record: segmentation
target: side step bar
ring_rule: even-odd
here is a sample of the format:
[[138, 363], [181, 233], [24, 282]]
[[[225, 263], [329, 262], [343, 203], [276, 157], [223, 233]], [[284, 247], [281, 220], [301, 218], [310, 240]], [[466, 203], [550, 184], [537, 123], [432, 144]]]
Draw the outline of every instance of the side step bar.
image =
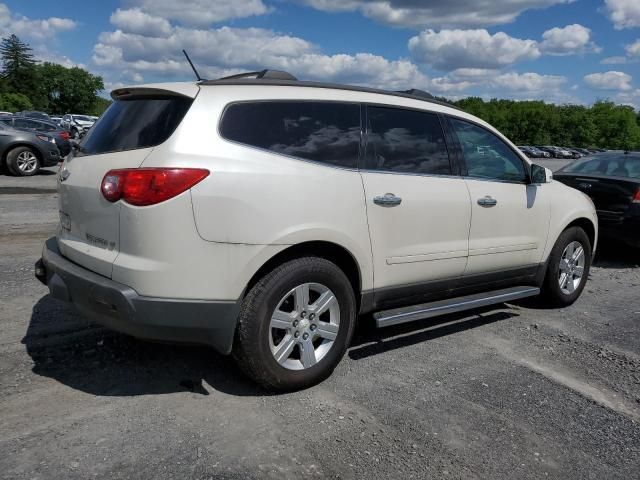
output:
[[377, 312], [373, 316], [378, 328], [439, 316], [505, 302], [537, 295], [541, 292], [538, 287], [524, 286], [519, 286], [477, 294], [459, 297], [417, 305]]

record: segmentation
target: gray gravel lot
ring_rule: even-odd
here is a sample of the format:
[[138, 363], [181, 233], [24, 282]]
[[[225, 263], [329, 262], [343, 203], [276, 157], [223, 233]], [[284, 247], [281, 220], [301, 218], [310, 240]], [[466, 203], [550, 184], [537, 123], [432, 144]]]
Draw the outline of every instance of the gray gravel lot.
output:
[[57, 215], [54, 175], [23, 179], [0, 178], [0, 479], [284, 478], [490, 478], [625, 479], [640, 477], [640, 254], [609, 245], [600, 252], [583, 297], [566, 310], [540, 310], [532, 302], [508, 305], [377, 331], [363, 318], [350, 351], [330, 379], [315, 388], [292, 394], [270, 395], [244, 379], [230, 360], [204, 348], [145, 343], [91, 324], [69, 307], [50, 298], [32, 275], [44, 239], [53, 234]]

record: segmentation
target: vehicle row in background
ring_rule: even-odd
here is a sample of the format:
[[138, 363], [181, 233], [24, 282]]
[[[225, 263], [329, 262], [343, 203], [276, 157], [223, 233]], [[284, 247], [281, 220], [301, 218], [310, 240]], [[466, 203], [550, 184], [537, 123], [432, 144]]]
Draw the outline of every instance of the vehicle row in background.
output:
[[549, 146], [519, 146], [518, 148], [530, 158], [545, 158], [568, 159], [578, 159], [595, 153], [604, 152], [604, 149], [588, 149], [584, 148]]

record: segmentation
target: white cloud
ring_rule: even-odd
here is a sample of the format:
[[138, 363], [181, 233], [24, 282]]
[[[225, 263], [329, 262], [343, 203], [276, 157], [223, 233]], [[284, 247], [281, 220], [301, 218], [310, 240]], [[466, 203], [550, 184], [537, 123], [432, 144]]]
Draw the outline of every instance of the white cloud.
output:
[[640, 57], [640, 39], [637, 39], [636, 41], [632, 43], [625, 46], [625, 50], [628, 56], [631, 57]]
[[601, 60], [600, 63], [605, 65], [612, 64], [623, 64], [627, 63], [627, 57], [623, 56], [611, 56], [613, 57], [608, 57]]
[[181, 52], [182, 47], [186, 49], [203, 75], [214, 78], [242, 71], [270, 68], [286, 70], [302, 78], [350, 83], [395, 89], [428, 87], [429, 78], [418, 70], [416, 65], [407, 60], [391, 60], [369, 53], [326, 55], [319, 53], [314, 45], [300, 38], [280, 34], [274, 31], [254, 28], [238, 29], [223, 27], [217, 29], [201, 30], [173, 26], [171, 34], [163, 38], [115, 31], [101, 33], [99, 43], [94, 47], [93, 62], [105, 71], [118, 72], [132, 79], [131, 72], [136, 72], [146, 77], [150, 75], [181, 78], [191, 74]]
[[152, 15], [170, 20], [174, 20], [186, 25], [205, 26], [231, 19], [266, 14], [269, 10], [262, 0], [128, 0], [128, 4], [139, 8], [143, 11]]
[[422, 28], [426, 27], [437, 28], [482, 27], [503, 24], [512, 22], [524, 11], [529, 9], [544, 8], [558, 4], [569, 3], [575, 0], [482, 0], [476, 1], [460, 0], [309, 0], [297, 0], [319, 10], [332, 12], [351, 11], [358, 11], [367, 17], [379, 22], [396, 26]]
[[617, 29], [640, 27], [640, 1], [636, 0], [605, 0], [606, 9], [612, 22], [614, 23], [614, 27]]
[[17, 35], [22, 38], [39, 41], [43, 41], [49, 39], [54, 38], [58, 33], [75, 29], [77, 25], [75, 21], [68, 18], [51, 17], [44, 19], [33, 19], [20, 15], [12, 13], [5, 3], [0, 3], [0, 35], [4, 36], [12, 33]]
[[500, 68], [518, 62], [537, 59], [540, 55], [540, 51], [535, 41], [518, 39], [501, 32], [491, 35], [487, 30], [481, 29], [474, 30], [442, 30], [438, 32], [427, 30], [411, 38], [408, 45], [413, 57], [417, 62], [430, 65], [439, 70], [448, 71], [460, 68]]
[[602, 50], [595, 43], [591, 41], [591, 30], [579, 24], [572, 24], [562, 28], [556, 27], [548, 30], [543, 33], [543, 40], [540, 44], [541, 51], [546, 54], [560, 56], [592, 52], [596, 53]]
[[549, 75], [542, 75], [532, 72], [519, 74], [519, 73], [512, 72], [498, 75], [489, 80], [489, 84], [497, 90], [506, 90], [514, 92], [524, 93], [530, 95], [536, 93], [545, 93], [551, 90], [555, 90], [565, 84], [567, 80], [565, 76]]
[[590, 86], [595, 89], [627, 91], [632, 89], [631, 83], [632, 77], [624, 72], [616, 71], [607, 71], [609, 72], [587, 74], [584, 78], [584, 81]]
[[138, 8], [134, 8], [126, 10], [118, 9], [110, 16], [110, 22], [115, 26], [124, 32], [156, 37], [166, 36], [171, 33], [172, 28], [168, 20], [164, 18], [153, 16], [144, 12]]

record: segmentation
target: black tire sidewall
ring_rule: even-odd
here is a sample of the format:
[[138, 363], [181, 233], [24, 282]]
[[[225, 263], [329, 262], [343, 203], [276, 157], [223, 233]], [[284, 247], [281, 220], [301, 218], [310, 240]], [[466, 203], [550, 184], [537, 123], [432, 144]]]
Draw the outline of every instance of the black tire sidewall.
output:
[[[555, 244], [550, 255], [545, 282], [545, 292], [548, 298], [554, 305], [561, 306], [567, 306], [573, 304], [580, 296], [587, 282], [590, 270], [592, 258], [592, 247], [589, 238], [584, 230], [579, 227], [570, 227], [561, 234]], [[570, 294], [563, 293], [558, 282], [560, 262], [563, 253], [566, 247], [573, 241], [577, 241], [581, 243], [585, 251], [585, 258], [584, 273], [580, 284], [576, 290]]]
[[[249, 302], [257, 307], [241, 313], [241, 322], [249, 322], [249, 325], [243, 325], [239, 340], [242, 345], [236, 356], [243, 355], [255, 356], [250, 363], [260, 365], [261, 372], [250, 371], [250, 376], [265, 386], [282, 390], [296, 390], [316, 384], [328, 377], [342, 358], [352, 338], [355, 323], [356, 305], [353, 289], [347, 277], [335, 264], [320, 258], [310, 257], [287, 262], [270, 274], [266, 283], [259, 285], [260, 292]], [[269, 341], [271, 316], [280, 301], [290, 290], [303, 283], [318, 283], [327, 287], [335, 294], [340, 310], [340, 324], [336, 340], [327, 354], [315, 366], [302, 370], [291, 370], [279, 365], [270, 350]], [[239, 358], [241, 364], [246, 359]]]
[[[32, 148], [25, 146], [21, 146], [15, 148], [8, 152], [6, 159], [6, 166], [10, 173], [15, 176], [19, 176], [24, 177], [36, 175], [39, 171], [41, 167], [41, 162], [36, 152]], [[37, 167], [33, 172], [27, 173], [22, 172], [16, 165], [18, 155], [24, 151], [28, 151], [32, 153], [36, 157], [37, 161]]]

